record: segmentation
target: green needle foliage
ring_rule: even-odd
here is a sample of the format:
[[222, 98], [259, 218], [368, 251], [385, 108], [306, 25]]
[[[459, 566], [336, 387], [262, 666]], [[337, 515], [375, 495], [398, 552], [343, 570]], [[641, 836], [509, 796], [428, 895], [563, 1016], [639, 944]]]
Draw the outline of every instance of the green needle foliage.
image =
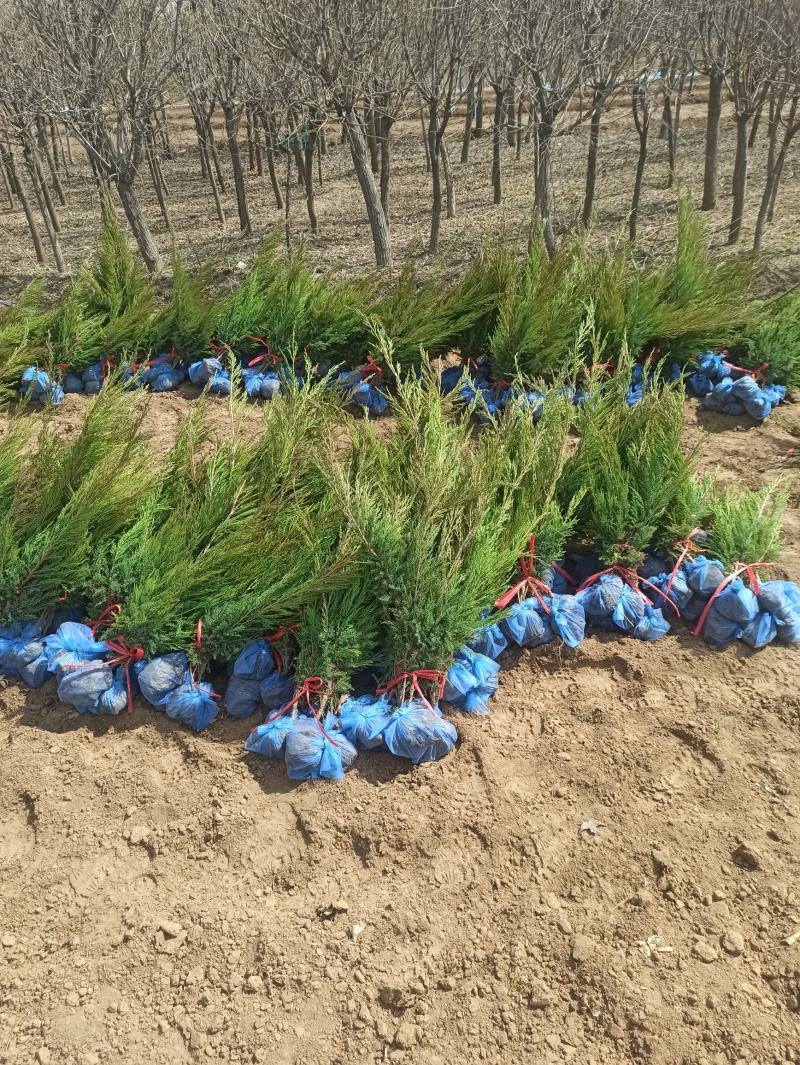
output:
[[577, 535], [594, 547], [603, 563], [636, 569], [649, 546], [686, 537], [693, 527], [677, 529], [679, 522], [685, 522], [694, 497], [687, 483], [691, 478], [690, 466], [681, 451], [680, 438], [684, 404], [681, 386], [664, 383], [645, 393], [641, 402], [630, 408], [626, 401], [630, 364], [626, 357], [619, 370], [602, 389], [595, 387], [578, 415], [579, 445], [565, 465], [559, 487], [559, 497], [563, 508], [575, 505]]
[[172, 251], [172, 281], [168, 303], [154, 319], [152, 329], [145, 346], [149, 350], [158, 353], [174, 351], [180, 359], [190, 362], [201, 357], [207, 351], [215, 316], [218, 310], [217, 302], [209, 296], [211, 267], [206, 268], [195, 275], [190, 274], [176, 248]]
[[41, 318], [42, 292], [42, 283], [38, 280], [28, 285], [14, 304], [0, 309], [0, 403], [4, 403], [16, 397], [20, 378], [25, 368], [29, 365], [28, 346]]
[[[425, 669], [446, 670], [452, 654], [470, 638], [481, 623], [481, 615], [507, 587], [522, 546], [521, 531], [529, 532], [536, 520], [524, 505], [547, 495], [551, 455], [519, 452], [515, 413], [498, 426], [491, 425], [476, 435], [468, 419], [453, 419], [450, 401], [439, 394], [429, 367], [425, 367], [422, 378], [398, 379], [394, 406], [396, 428], [391, 437], [377, 432], [371, 422], [352, 426], [353, 447], [346, 460], [332, 461], [328, 467], [339, 501], [369, 563], [372, 594], [379, 609], [383, 643], [381, 663], [386, 672]], [[385, 364], [392, 365], [391, 345], [384, 336], [380, 351]], [[552, 445], [555, 431], [548, 428], [548, 442]]]
[[709, 496], [709, 533], [704, 549], [708, 557], [720, 559], [729, 568], [738, 563], [773, 562], [778, 558], [781, 550], [780, 535], [783, 514], [789, 494], [776, 483], [758, 490], [719, 488]]
[[[52, 610], [57, 602], [77, 598], [88, 580], [93, 549], [116, 537], [134, 518], [150, 486], [149, 464], [144, 461], [146, 445], [141, 430], [143, 407], [117, 388], [109, 387], [91, 403], [82, 431], [68, 444], [61, 443], [48, 422], [42, 427], [36, 448], [20, 457], [13, 489], [4, 469], [2, 496], [4, 510], [0, 517], [0, 623], [13, 623]], [[19, 439], [14, 433], [12, 448], [17, 448]]]
[[[320, 449], [329, 445], [331, 426], [340, 413], [336, 396], [328, 390], [294, 390], [265, 406], [262, 434], [253, 440], [240, 423], [238, 403], [232, 403], [233, 425], [229, 436], [208, 447], [200, 417], [183, 430], [167, 463], [161, 484], [144, 506], [139, 522], [119, 543], [110, 558], [98, 559], [98, 572], [106, 583], [105, 599], [120, 603], [122, 610], [110, 631], [154, 654], [186, 649], [201, 663], [210, 659], [231, 660], [246, 642], [288, 622], [323, 586], [336, 587], [343, 560], [332, 561], [341, 516], [326, 503], [324, 484], [316, 471]], [[204, 623], [201, 648], [194, 647], [197, 621]]]
[[765, 374], [769, 381], [785, 385], [789, 394], [800, 387], [800, 287], [789, 293], [763, 304], [751, 329], [745, 332], [744, 338], [734, 347], [733, 354], [737, 362], [749, 369], [767, 363]]

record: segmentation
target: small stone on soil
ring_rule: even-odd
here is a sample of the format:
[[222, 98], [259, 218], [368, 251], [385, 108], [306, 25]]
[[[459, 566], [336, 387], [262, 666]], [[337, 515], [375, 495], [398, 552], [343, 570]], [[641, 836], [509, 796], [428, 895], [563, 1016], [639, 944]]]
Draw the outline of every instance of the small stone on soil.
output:
[[721, 944], [724, 951], [729, 954], [735, 957], [741, 955], [745, 948], [745, 940], [741, 933], [735, 930], [726, 930], [721, 937]]
[[705, 940], [701, 939], [694, 944], [692, 951], [695, 956], [707, 964], [717, 960], [718, 954], [712, 945]]

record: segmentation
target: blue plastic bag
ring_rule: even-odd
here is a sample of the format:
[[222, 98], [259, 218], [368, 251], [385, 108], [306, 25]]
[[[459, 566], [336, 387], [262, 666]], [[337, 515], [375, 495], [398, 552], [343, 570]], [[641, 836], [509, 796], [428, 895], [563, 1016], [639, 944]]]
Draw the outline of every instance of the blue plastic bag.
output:
[[185, 652], [174, 652], [139, 663], [135, 669], [138, 682], [143, 697], [154, 707], [160, 707], [167, 696], [182, 683], [188, 668], [188, 659]]
[[788, 644], [800, 642], [800, 586], [790, 581], [773, 580], [761, 583], [758, 597], [759, 607], [770, 614], [775, 619], [777, 639]]
[[408, 759], [414, 764], [440, 759], [451, 751], [457, 739], [457, 732], [454, 725], [443, 718], [427, 704], [419, 700], [411, 700], [399, 705], [392, 714], [383, 734], [386, 746], [391, 753]]
[[102, 662], [86, 662], [77, 664], [74, 669], [63, 668], [62, 678], [58, 684], [57, 695], [61, 701], [71, 704], [80, 712], [97, 712], [98, 700], [114, 685], [114, 672], [112, 667]]
[[265, 639], [256, 639], [247, 644], [238, 655], [234, 662], [232, 672], [234, 676], [250, 680], [261, 681], [275, 670], [275, 661], [270, 643]]
[[231, 715], [240, 718], [244, 718], [252, 715], [261, 708], [260, 687], [260, 681], [234, 675], [230, 677], [225, 691], [224, 700], [226, 708]]
[[725, 571], [723, 563], [718, 560], [709, 559], [701, 555], [683, 562], [683, 568], [687, 583], [691, 591], [706, 599], [711, 596], [718, 586], [725, 578]]
[[733, 396], [742, 403], [746, 412], [755, 419], [760, 421], [765, 419], [772, 410], [772, 405], [768, 397], [759, 386], [752, 376], [744, 375], [734, 382], [732, 389]]
[[61, 624], [54, 633], [44, 637], [44, 642], [46, 653], [51, 663], [52, 672], [56, 670], [59, 660], [64, 654], [69, 653], [93, 660], [100, 658], [108, 651], [107, 643], [96, 639], [91, 628], [84, 624], [72, 621], [68, 621]]
[[623, 631], [632, 633], [644, 618], [647, 601], [640, 592], [623, 581], [623, 586], [612, 612], [612, 619], [615, 626]]
[[50, 403], [59, 407], [63, 401], [64, 393], [62, 386], [56, 382], [52, 381], [47, 372], [32, 366], [25, 369], [21, 377], [19, 390], [22, 395], [29, 396], [36, 401], [42, 403]]
[[468, 647], [463, 647], [455, 656], [455, 660], [448, 670], [443, 694], [443, 698], [459, 709], [467, 713], [476, 713], [486, 715], [490, 712], [489, 700], [496, 691], [499, 683], [499, 665], [491, 658], [476, 652]]
[[742, 629], [740, 639], [755, 649], [759, 649], [771, 643], [777, 637], [778, 625], [775, 618], [769, 611], [759, 610], [755, 617]]
[[270, 400], [281, 394], [281, 380], [278, 374], [273, 371], [264, 372], [253, 368], [248, 368], [242, 371], [242, 378], [247, 396], [252, 399], [259, 398]]
[[288, 778], [294, 780], [313, 780], [320, 779], [341, 780], [356, 758], [357, 750], [339, 728], [336, 716], [328, 713], [321, 726], [314, 718], [300, 717], [293, 719], [292, 726], [287, 733], [284, 751]]
[[128, 697], [126, 671], [124, 667], [120, 666], [114, 670], [112, 685], [98, 697], [96, 707], [93, 712], [100, 714], [118, 715], [128, 707]]
[[339, 719], [342, 732], [355, 747], [362, 750], [375, 749], [383, 746], [383, 732], [391, 716], [392, 708], [385, 696], [364, 695], [356, 698], [349, 698], [342, 704]]
[[647, 641], [655, 640], [667, 634], [670, 629], [670, 624], [665, 618], [661, 609], [646, 603], [642, 617], [631, 633], [635, 638]]
[[649, 582], [645, 587], [645, 594], [654, 601], [654, 605], [665, 611], [667, 616], [673, 616], [676, 612], [676, 608], [682, 619], [686, 616], [686, 610], [694, 594], [688, 584], [684, 567], [680, 565], [673, 576], [671, 572], [666, 572], [650, 577]]
[[530, 648], [545, 644], [553, 640], [553, 633], [543, 613], [539, 612], [533, 604], [538, 604], [534, 597], [514, 604], [509, 615], [500, 622], [501, 630], [508, 640], [521, 647]]
[[577, 592], [575, 597], [584, 608], [586, 621], [599, 627], [608, 628], [612, 626], [614, 610], [626, 585], [620, 576], [615, 573], [604, 573], [591, 583]]
[[499, 623], [494, 623], [489, 625], [485, 625], [478, 629], [475, 635], [468, 645], [471, 649], [480, 654], [496, 660], [502, 652], [508, 647], [508, 640]]
[[267, 719], [262, 725], [253, 729], [245, 742], [245, 750], [272, 759], [279, 759], [284, 753], [287, 736], [292, 727], [293, 719], [291, 715], [279, 713]]
[[[195, 681], [187, 669], [180, 684], [165, 694], [157, 704], [163, 707], [168, 716], [189, 726], [199, 732], [209, 725], [216, 717], [218, 713], [217, 703], [213, 696], [213, 689], [210, 684]], [[141, 674], [139, 680], [141, 686]]]
[[157, 360], [143, 370], [139, 379], [141, 383], [147, 385], [153, 392], [161, 393], [175, 390], [185, 379], [185, 374], [183, 370], [165, 361]]
[[42, 624], [37, 620], [31, 620], [22, 625], [0, 629], [0, 672], [15, 675], [18, 670], [33, 663], [45, 653], [45, 641], [42, 636]]
[[465, 376], [465, 368], [461, 365], [445, 368], [441, 374], [441, 390], [444, 395], [448, 394], [454, 390], [459, 384], [463, 376]]
[[191, 383], [197, 385], [206, 385], [218, 374], [223, 372], [224, 368], [221, 361], [215, 357], [207, 357], [191, 363], [188, 367], [188, 376]]
[[545, 598], [545, 602], [550, 609], [550, 615], [546, 617], [551, 630], [567, 647], [576, 648], [584, 639], [586, 619], [582, 603], [573, 595], [554, 594]]
[[103, 370], [103, 363], [98, 362], [85, 368], [81, 374], [81, 378], [83, 385], [83, 391], [88, 395], [97, 395], [101, 389], [104, 381]]
[[291, 700], [295, 692], [294, 680], [276, 669], [260, 682], [259, 691], [261, 699], [267, 708], [277, 710]]
[[84, 383], [81, 376], [73, 372], [68, 371], [64, 376], [61, 384], [64, 393], [76, 394], [84, 392]]

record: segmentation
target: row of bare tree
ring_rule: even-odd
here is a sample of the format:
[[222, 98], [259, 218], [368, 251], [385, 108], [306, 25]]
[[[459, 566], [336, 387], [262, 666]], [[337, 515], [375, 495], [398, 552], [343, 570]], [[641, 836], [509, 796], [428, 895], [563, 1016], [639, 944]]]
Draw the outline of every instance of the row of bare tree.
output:
[[733, 108], [736, 138], [729, 244], [739, 243], [747, 196], [748, 156], [760, 129], [767, 140], [767, 165], [754, 236], [757, 249], [772, 218], [788, 151], [800, 127], [800, 0], [545, 0], [231, 0], [4, 0], [0, 28], [5, 61], [0, 71], [0, 167], [8, 201], [24, 210], [40, 263], [48, 245], [57, 270], [64, 271], [59, 219], [75, 144], [88, 160], [99, 187], [115, 191], [147, 266], [156, 273], [162, 258], [141, 206], [141, 181], [150, 179], [168, 230], [172, 222], [162, 162], [173, 154], [167, 101], [187, 101], [194, 121], [200, 167], [221, 226], [226, 224], [222, 195], [232, 183], [241, 233], [252, 233], [246, 168], [268, 174], [275, 205], [287, 211], [294, 187], [302, 186], [311, 233], [318, 232], [316, 198], [331, 129], [346, 143], [361, 192], [379, 266], [391, 265], [390, 212], [392, 126], [402, 117], [419, 116], [431, 186], [430, 251], [437, 252], [442, 214], [454, 216], [457, 169], [448, 152], [448, 134], [457, 107], [466, 107], [460, 162], [468, 163], [471, 141], [487, 124], [492, 140], [493, 202], [503, 202], [503, 142], [520, 154], [531, 143], [534, 168], [532, 222], [541, 226], [549, 252], [554, 255], [559, 234], [552, 195], [555, 142], [585, 123], [589, 132], [582, 225], [591, 222], [597, 184], [598, 152], [608, 108], [628, 106], [639, 148], [629, 216], [630, 237], [634, 239], [650, 140], [654, 132], [667, 139], [670, 183], [674, 180], [682, 104], [702, 85], [708, 91], [702, 207], [716, 206], [719, 182], [720, 128], [725, 101]]

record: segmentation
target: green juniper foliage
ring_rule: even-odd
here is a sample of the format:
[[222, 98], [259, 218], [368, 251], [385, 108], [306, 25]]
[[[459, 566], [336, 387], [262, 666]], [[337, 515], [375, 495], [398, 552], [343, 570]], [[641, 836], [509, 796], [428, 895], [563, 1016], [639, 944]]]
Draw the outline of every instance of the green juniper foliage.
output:
[[603, 563], [636, 569], [648, 548], [686, 536], [693, 527], [677, 529], [677, 524], [688, 520], [687, 508], [692, 511], [691, 471], [679, 445], [684, 403], [680, 384], [664, 383], [646, 392], [641, 402], [630, 408], [626, 401], [630, 365], [625, 357], [619, 370], [602, 389], [593, 387], [577, 418], [580, 440], [574, 454], [566, 461], [559, 486], [559, 499], [565, 508], [578, 499], [575, 509], [577, 535], [595, 549]]
[[754, 368], [766, 363], [765, 375], [768, 381], [785, 385], [789, 394], [800, 388], [800, 287], [760, 306], [752, 326], [733, 349], [735, 360], [748, 368]]
[[[378, 609], [383, 637], [380, 664], [386, 674], [423, 669], [445, 671], [453, 653], [472, 637], [481, 622], [482, 614], [508, 585], [521, 549], [521, 530], [529, 531], [537, 520], [520, 502], [547, 495], [540, 482], [548, 480], [544, 464], [532, 473], [531, 464], [554, 459], [517, 451], [516, 415], [475, 435], [468, 419], [453, 419], [451, 402], [438, 394], [430, 368], [424, 368], [422, 379], [398, 379], [394, 408], [396, 427], [391, 437], [377, 432], [371, 422], [351, 426], [352, 448], [345, 460], [330, 461], [329, 473], [348, 522], [358, 536], [370, 570], [370, 582]], [[380, 352], [386, 364], [392, 366], [391, 345], [384, 336]]]
[[709, 532], [705, 547], [707, 557], [720, 559], [729, 569], [738, 563], [774, 562], [780, 555], [780, 534], [783, 514], [789, 494], [775, 483], [758, 490], [743, 488], [716, 488], [709, 496]]
[[[150, 486], [150, 463], [143, 461], [147, 445], [140, 428], [144, 407], [116, 388], [109, 387], [91, 403], [82, 431], [68, 445], [61, 442], [48, 421], [42, 426], [36, 448], [20, 456], [12, 489], [5, 462], [0, 463], [3, 511], [0, 515], [0, 623], [14, 623], [52, 609], [57, 601], [77, 601], [89, 577], [92, 550], [117, 536], [133, 520]], [[13, 447], [19, 446], [15, 434]]]
[[190, 362], [203, 356], [208, 349], [214, 318], [218, 311], [217, 302], [209, 296], [211, 268], [207, 267], [195, 275], [190, 274], [176, 248], [172, 251], [172, 280], [168, 302], [154, 318], [150, 334], [144, 347], [156, 353], [173, 351], [182, 359]]

